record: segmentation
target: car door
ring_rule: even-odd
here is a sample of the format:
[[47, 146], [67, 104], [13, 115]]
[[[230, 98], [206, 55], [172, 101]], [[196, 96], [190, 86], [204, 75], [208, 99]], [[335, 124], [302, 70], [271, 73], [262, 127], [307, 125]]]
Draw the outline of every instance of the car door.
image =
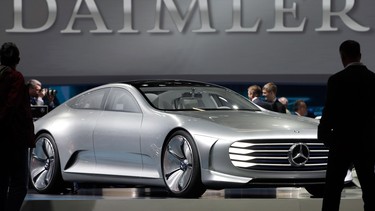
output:
[[[60, 158], [63, 163], [68, 163], [64, 168], [66, 173], [95, 173], [94, 170], [96, 165], [92, 135], [98, 118], [103, 111], [107, 96], [110, 90], [111, 89], [105, 88], [88, 92], [73, 100], [68, 104], [72, 109], [65, 116], [65, 118], [61, 118], [59, 123], [55, 125], [59, 127], [62, 134], [60, 136], [64, 137], [64, 144], [59, 145], [62, 153], [66, 152], [66, 154]], [[70, 158], [70, 162], [66, 160]], [[69, 124], [65, 123], [69, 121]]]
[[93, 135], [94, 139], [94, 147], [97, 166], [95, 171], [99, 174], [126, 176], [140, 176], [140, 172], [142, 171], [142, 160], [140, 150], [140, 132], [142, 120], [142, 113], [135, 99], [130, 92], [122, 88], [112, 88], [109, 95], [105, 108], [105, 110], [98, 119], [95, 130]]

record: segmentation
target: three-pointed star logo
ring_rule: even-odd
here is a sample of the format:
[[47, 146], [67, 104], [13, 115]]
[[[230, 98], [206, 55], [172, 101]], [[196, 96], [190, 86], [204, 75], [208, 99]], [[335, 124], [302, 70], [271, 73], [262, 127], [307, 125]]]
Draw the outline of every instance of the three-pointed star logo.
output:
[[290, 148], [288, 154], [288, 159], [291, 165], [297, 167], [304, 166], [308, 160], [310, 155], [310, 151], [308, 147], [305, 143], [294, 143]]

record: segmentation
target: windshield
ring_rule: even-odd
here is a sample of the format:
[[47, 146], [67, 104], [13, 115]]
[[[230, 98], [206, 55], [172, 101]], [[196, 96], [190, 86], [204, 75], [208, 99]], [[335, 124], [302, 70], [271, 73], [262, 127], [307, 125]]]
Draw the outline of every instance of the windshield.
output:
[[196, 110], [200, 111], [205, 110], [251, 110], [253, 111], [260, 109], [240, 95], [232, 91], [220, 87], [210, 86], [197, 86], [199, 87], [191, 86], [160, 86], [158, 87], [138, 87], [148, 100], [155, 108], [163, 110]]

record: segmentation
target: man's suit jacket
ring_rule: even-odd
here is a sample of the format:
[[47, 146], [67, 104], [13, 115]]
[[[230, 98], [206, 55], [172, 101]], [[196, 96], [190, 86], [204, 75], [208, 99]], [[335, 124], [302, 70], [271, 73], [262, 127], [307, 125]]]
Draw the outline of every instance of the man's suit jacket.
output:
[[269, 103], [262, 100], [258, 98], [256, 98], [251, 102], [253, 102], [258, 105], [262, 107], [263, 108], [268, 109], [266, 110], [271, 110], [272, 112], [272, 105]]
[[345, 142], [356, 142], [355, 145], [362, 144], [358, 143], [367, 139], [367, 142], [374, 142], [373, 136], [374, 138], [375, 122], [375, 74], [365, 66], [357, 64], [355, 65], [350, 65], [343, 70], [331, 76], [328, 80], [326, 101], [318, 129], [318, 139], [324, 141], [328, 146], [334, 142], [340, 141], [340, 143]]
[[28, 91], [22, 74], [15, 69], [9, 67], [7, 70], [0, 75], [0, 132], [2, 136], [2, 146], [7, 150], [12, 150], [8, 146], [26, 147], [24, 148], [34, 147], [34, 129], [33, 120], [31, 114]]
[[276, 99], [276, 100], [272, 105], [272, 110], [276, 112], [282, 113], [286, 113], [286, 108], [281, 102]]

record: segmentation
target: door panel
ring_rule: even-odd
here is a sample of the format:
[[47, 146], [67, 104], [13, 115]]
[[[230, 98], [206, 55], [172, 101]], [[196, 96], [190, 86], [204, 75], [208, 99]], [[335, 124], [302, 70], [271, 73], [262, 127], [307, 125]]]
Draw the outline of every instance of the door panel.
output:
[[106, 174], [124, 176], [140, 176], [142, 169], [142, 159], [140, 151], [140, 132], [142, 121], [142, 114], [139, 109], [139, 107], [134, 98], [129, 92], [124, 89], [118, 88], [112, 88], [104, 111], [98, 119], [93, 137], [94, 137], [94, 141], [95, 155], [97, 164], [96, 171], [99, 174]]

